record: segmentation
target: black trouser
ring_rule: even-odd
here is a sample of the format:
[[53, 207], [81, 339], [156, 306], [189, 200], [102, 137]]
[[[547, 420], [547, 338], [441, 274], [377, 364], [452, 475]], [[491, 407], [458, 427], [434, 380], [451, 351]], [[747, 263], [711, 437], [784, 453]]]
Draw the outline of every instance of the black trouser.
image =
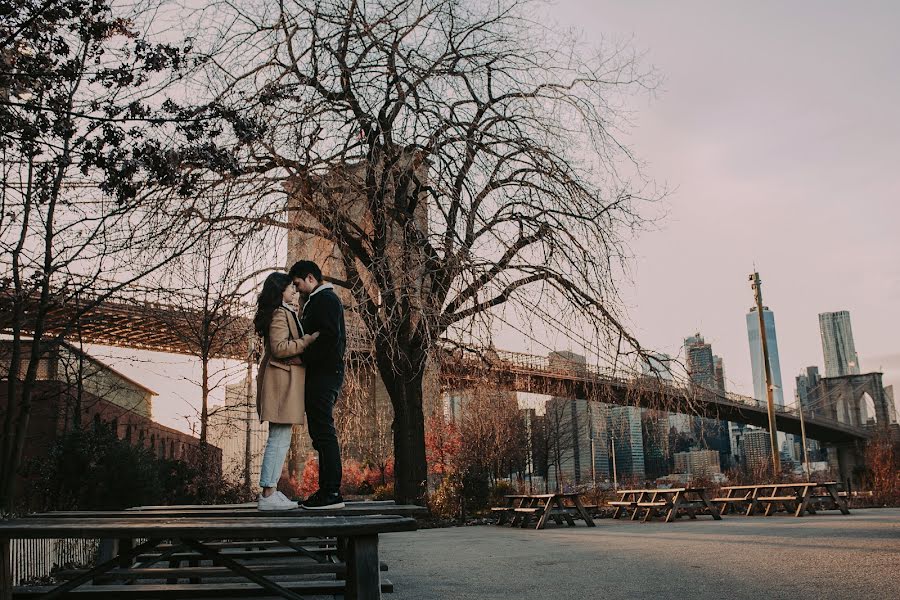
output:
[[333, 415], [334, 406], [342, 385], [344, 377], [343, 372], [331, 374], [312, 374], [313, 369], [309, 369], [306, 376], [305, 389], [305, 408], [312, 445], [319, 455], [319, 489], [326, 493], [339, 493], [342, 476], [342, 469], [339, 445]]

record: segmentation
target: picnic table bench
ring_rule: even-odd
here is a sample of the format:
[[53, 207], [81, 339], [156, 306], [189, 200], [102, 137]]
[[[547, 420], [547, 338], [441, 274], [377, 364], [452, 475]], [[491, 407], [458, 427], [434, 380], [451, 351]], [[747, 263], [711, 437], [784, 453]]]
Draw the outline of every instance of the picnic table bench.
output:
[[[381, 579], [382, 565], [378, 557], [378, 534], [416, 530], [416, 519], [397, 515], [264, 517], [259, 518], [157, 515], [142, 518], [67, 516], [22, 518], [0, 522], [0, 600], [20, 599], [37, 597], [51, 599], [68, 592], [93, 598], [128, 598], [241, 597], [265, 595], [298, 600], [301, 594], [344, 594], [345, 598], [374, 599], [392, 588], [391, 582]], [[58, 586], [13, 587], [11, 577], [10, 539], [14, 538], [39, 539], [56, 538], [94, 538], [146, 540], [133, 546], [119, 548], [116, 553]], [[323, 569], [345, 579], [297, 579], [273, 581], [275, 575], [309, 575], [323, 570], [262, 568], [245, 563], [216, 543], [226, 540], [251, 542], [260, 538], [274, 539], [289, 547], [302, 548], [295, 539], [339, 537], [346, 542], [345, 564]], [[155, 575], [168, 579], [176, 576], [197, 577], [202, 571], [172, 571], [160, 568], [147, 572], [153, 565], [166, 560], [182, 547], [215, 564], [215, 574], [229, 573], [244, 580], [237, 583], [218, 581], [211, 583], [132, 583], [137, 579]], [[155, 550], [160, 552], [135, 565], [134, 559]], [[167, 549], [159, 550], [166, 540], [172, 542]], [[117, 578], [118, 583], [106, 583]]]
[[666, 512], [665, 522], [669, 523], [686, 514], [692, 519], [696, 519], [697, 514], [709, 514], [716, 520], [722, 520], [719, 512], [707, 497], [705, 488], [686, 488], [679, 488], [619, 490], [620, 500], [607, 502], [609, 506], [616, 507], [612, 518], [617, 519], [631, 511], [631, 520], [637, 520], [643, 510], [643, 522], [650, 521], [662, 511]]
[[537, 518], [535, 529], [543, 529], [550, 518], [560, 525], [565, 521], [569, 526], [575, 526], [575, 519], [583, 520], [588, 527], [596, 526], [588, 511], [596, 506], [585, 506], [581, 501], [579, 493], [550, 493], [548, 494], [522, 494], [506, 495], [504, 506], [491, 508], [492, 512], [499, 515], [497, 525], [501, 526], [508, 523], [513, 527], [518, 527], [526, 528], [532, 518]]
[[720, 504], [720, 514], [743, 508], [747, 516], [752, 516], [764, 507], [764, 516], [772, 516], [781, 505], [787, 512], [793, 512], [795, 517], [802, 517], [805, 513], [816, 514], [816, 510], [839, 510], [843, 514], [849, 514], [845, 494], [839, 491], [837, 482], [802, 482], [798, 483], [773, 483], [723, 487], [726, 496], [714, 498], [713, 502]]

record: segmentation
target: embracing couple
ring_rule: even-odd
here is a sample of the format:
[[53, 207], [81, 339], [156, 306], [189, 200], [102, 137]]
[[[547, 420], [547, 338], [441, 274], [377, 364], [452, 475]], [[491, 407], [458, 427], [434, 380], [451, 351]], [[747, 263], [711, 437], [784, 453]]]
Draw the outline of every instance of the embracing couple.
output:
[[[257, 407], [260, 420], [269, 423], [268, 436], [261, 468], [258, 508], [262, 510], [282, 510], [298, 508], [298, 504], [276, 489], [291, 442], [293, 424], [307, 423], [313, 447], [319, 454], [319, 490], [300, 504], [305, 509], [313, 510], [345, 507], [340, 491], [342, 470], [339, 445], [333, 418], [334, 406], [344, 380], [344, 357], [346, 342], [343, 305], [330, 284], [324, 282], [320, 268], [314, 262], [303, 260], [294, 264], [288, 273], [274, 272], [267, 277], [259, 296], [254, 321], [255, 332], [263, 339], [263, 353], [259, 367], [257, 387]], [[298, 292], [304, 299], [302, 311], [297, 313]]]

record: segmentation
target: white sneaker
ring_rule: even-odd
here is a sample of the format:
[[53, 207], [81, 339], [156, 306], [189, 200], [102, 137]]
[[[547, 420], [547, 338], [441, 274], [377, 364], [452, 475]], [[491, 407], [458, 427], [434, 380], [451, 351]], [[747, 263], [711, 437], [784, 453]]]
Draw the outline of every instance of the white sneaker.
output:
[[279, 491], [277, 491], [268, 497], [264, 497], [261, 493], [258, 498], [258, 510], [266, 511], [298, 509], [298, 503], [290, 500], [284, 494]]

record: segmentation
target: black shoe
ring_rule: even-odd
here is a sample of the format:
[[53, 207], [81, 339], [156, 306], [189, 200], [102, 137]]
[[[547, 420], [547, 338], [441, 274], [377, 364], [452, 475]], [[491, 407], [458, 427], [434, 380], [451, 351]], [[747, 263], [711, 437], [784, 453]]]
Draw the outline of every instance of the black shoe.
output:
[[327, 493], [320, 490], [312, 495], [305, 501], [301, 504], [302, 508], [309, 510], [340, 509], [345, 507], [345, 503], [340, 493]]

